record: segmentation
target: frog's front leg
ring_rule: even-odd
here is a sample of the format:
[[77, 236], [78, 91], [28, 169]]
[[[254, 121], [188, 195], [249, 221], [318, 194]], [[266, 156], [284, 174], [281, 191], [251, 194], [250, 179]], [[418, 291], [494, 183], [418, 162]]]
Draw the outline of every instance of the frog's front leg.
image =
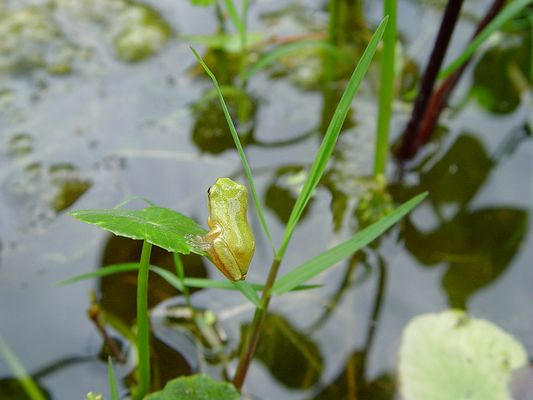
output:
[[203, 236], [196, 236], [192, 238], [194, 246], [208, 254], [212, 261], [223, 274], [230, 280], [235, 281], [246, 279], [246, 274], [242, 273], [234, 256], [229, 246], [223, 238], [221, 227], [216, 226]]

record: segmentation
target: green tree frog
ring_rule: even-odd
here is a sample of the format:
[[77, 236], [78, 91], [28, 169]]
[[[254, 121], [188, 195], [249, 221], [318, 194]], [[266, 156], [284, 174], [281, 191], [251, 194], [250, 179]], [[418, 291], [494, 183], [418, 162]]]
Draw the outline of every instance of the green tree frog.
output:
[[204, 236], [195, 236], [195, 241], [199, 248], [207, 252], [216, 266], [229, 280], [236, 281], [245, 279], [255, 248], [254, 238], [247, 220], [247, 190], [245, 186], [227, 178], [220, 178], [208, 189], [208, 224], [210, 231]]

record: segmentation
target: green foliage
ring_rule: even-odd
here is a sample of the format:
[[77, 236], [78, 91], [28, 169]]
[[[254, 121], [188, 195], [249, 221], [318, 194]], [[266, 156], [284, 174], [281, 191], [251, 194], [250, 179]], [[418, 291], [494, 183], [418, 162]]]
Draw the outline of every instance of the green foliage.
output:
[[457, 310], [448, 310], [438, 314], [427, 314], [414, 318], [404, 329], [400, 351], [399, 373], [403, 398], [414, 400], [445, 400], [449, 399], [492, 400], [509, 400], [508, 381], [512, 371], [527, 364], [527, 354], [523, 346], [510, 335], [486, 320], [470, 318], [465, 312]]
[[23, 366], [15, 355], [4, 341], [0, 335], [0, 358], [3, 358], [17, 379], [17, 383], [21, 386], [22, 391], [17, 391], [19, 394], [23, 391], [29, 400], [45, 400], [47, 398], [41, 389], [33, 379], [26, 371]]
[[153, 206], [140, 210], [114, 209], [100, 209], [80, 210], [69, 212], [74, 217], [81, 221], [98, 226], [117, 235], [139, 240], [145, 240], [168, 251], [186, 254], [191, 252], [203, 255], [201, 251], [195, 248], [189, 241], [189, 235], [204, 235], [207, 231], [190, 218], [171, 209]]
[[276, 281], [274, 285], [273, 293], [277, 295], [283, 294], [302, 283], [306, 282], [335, 264], [341, 261], [366, 245], [379, 236], [414, 208], [426, 197], [427, 193], [422, 193], [400, 206], [390, 214], [367, 228], [357, 233], [350, 239], [336, 246], [305, 262], [288, 273]]
[[360, 84], [364, 77], [386, 27], [388, 18], [386, 17], [382, 21], [376, 30], [355, 69], [331, 120], [322, 143], [309, 172], [307, 179], [297, 200], [287, 224], [284, 237], [281, 245], [278, 251], [280, 258], [283, 256], [296, 226], [304, 210], [323, 174], [330, 158], [347, 114], [351, 106], [351, 103]]
[[[101, 394], [97, 393], [89, 392], [88, 394], [87, 392], [86, 400], [103, 400], [103, 396]], [[114, 397], [113, 400], [115, 400]]]
[[[183, 284], [179, 277], [160, 267], [151, 265], [150, 270], [163, 278], [171, 285], [182, 292], [184, 287], [201, 288], [205, 289], [209, 288], [227, 290], [240, 290], [240, 288], [227, 280], [216, 280], [201, 278], [183, 278]], [[107, 266], [88, 273], [82, 274], [57, 282], [56, 285], [61, 286], [79, 282], [83, 280], [90, 279], [99, 278], [118, 273], [136, 271], [139, 267], [139, 263], [121, 263]], [[295, 291], [313, 289], [320, 287], [322, 285], [301, 285], [292, 289]], [[260, 291], [264, 289], [264, 284], [254, 283], [248, 284], [256, 291]]]
[[395, 69], [396, 34], [396, 16], [397, 4], [396, 0], [385, 0], [384, 5], [384, 14], [389, 16], [387, 28], [384, 34], [383, 47], [383, 56], [380, 66], [380, 80], [379, 107], [377, 129], [377, 137], [374, 164], [374, 175], [384, 174], [386, 170], [386, 166], [389, 149], [389, 131], [393, 100], [394, 79]]
[[134, 393], [133, 400], [138, 400], [143, 399], [150, 387], [151, 374], [150, 355], [150, 332], [148, 306], [148, 289], [149, 267], [152, 245], [148, 242], [144, 240], [139, 265], [137, 284], [136, 306], [137, 310], [137, 342], [138, 364], [139, 383]]
[[215, 3], [216, 0], [191, 0], [191, 3], [194, 5], [198, 6], [207, 7]]
[[109, 383], [111, 400], [120, 400], [118, 389], [114, 372], [112, 361], [110, 357], [108, 359], [108, 381]]
[[236, 281], [231, 283], [239, 290], [243, 293], [243, 295], [257, 307], [261, 306], [260, 305], [260, 300], [255, 290], [254, 289], [248, 282], [244, 281]]
[[194, 375], [187, 377], [182, 377], [169, 381], [163, 390], [149, 395], [145, 400], [234, 400], [239, 400], [240, 396], [237, 390], [229, 383], [223, 382], [219, 382], [208, 376], [204, 375]]

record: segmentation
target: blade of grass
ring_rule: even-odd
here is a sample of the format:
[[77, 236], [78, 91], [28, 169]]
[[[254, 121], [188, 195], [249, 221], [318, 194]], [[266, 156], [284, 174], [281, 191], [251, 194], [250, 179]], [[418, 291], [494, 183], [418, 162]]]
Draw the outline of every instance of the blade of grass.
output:
[[296, 42], [282, 45], [267, 53], [256, 62], [246, 71], [245, 78], [247, 80], [261, 70], [266, 68], [275, 62], [276, 60], [305, 48], [318, 48], [322, 49], [336, 57], [348, 60], [349, 56], [338, 48], [327, 41], [323, 40], [309, 39], [311, 40], [303, 40]]
[[185, 278], [185, 273], [183, 264], [181, 260], [181, 258], [178, 253], [173, 253], [174, 264], [175, 264], [177, 276], [181, 284], [182, 288], [181, 290], [188, 306], [192, 308], [192, 304], [190, 299], [190, 295], [188, 287], [186, 286], [184, 282]]
[[238, 281], [234, 282], [231, 282], [241, 293], [257, 307], [260, 307], [260, 300], [255, 290], [254, 289], [248, 282], [244, 281]]
[[530, 30], [530, 58], [529, 63], [530, 61], [529, 77], [530, 81], [533, 81], [533, 14], [530, 14], [528, 20], [529, 18]]
[[5, 360], [14, 375], [15, 376], [30, 400], [46, 400], [45, 396], [31, 376], [26, 371], [15, 355], [4, 341], [0, 335], [0, 354]]
[[[166, 270], [158, 266], [150, 265], [150, 271], [155, 272], [178, 290], [183, 292], [183, 284], [188, 287], [199, 288], [207, 288], [227, 290], [238, 290], [229, 280], [215, 280], [200, 278], [184, 278], [183, 283], [177, 276]], [[54, 286], [60, 286], [72, 284], [84, 280], [104, 277], [112, 274], [136, 271], [139, 267], [139, 263], [125, 263], [110, 265], [88, 273], [82, 274], [57, 282]], [[293, 290], [307, 290], [321, 287], [321, 285], [301, 285]], [[264, 284], [254, 283], [250, 283], [251, 287], [256, 291], [263, 291]]]
[[239, 18], [237, 10], [232, 0], [225, 0], [226, 9], [227, 9], [230, 18], [236, 30], [240, 33], [242, 30], [242, 26], [240, 18]]
[[117, 264], [106, 266], [102, 268], [86, 273], [74, 276], [75, 277], [68, 278], [55, 283], [55, 286], [62, 286], [71, 284], [79, 282], [84, 280], [102, 277], [118, 273], [128, 272], [138, 270], [138, 263], [124, 263], [122, 264]]
[[287, 224], [283, 241], [278, 251], [278, 257], [282, 259], [289, 241], [305, 207], [312, 195], [314, 190], [322, 176], [329, 160], [343, 124], [357, 90], [369, 66], [387, 24], [388, 17], [385, 17], [377, 28], [354, 71], [340, 101], [329, 125], [322, 143], [302, 189], [294, 206]]
[[288, 292], [293, 288], [309, 280], [360, 249], [375, 239], [414, 208], [427, 196], [427, 192], [416, 196], [396, 209], [389, 215], [356, 234], [350, 239], [336, 246], [305, 262], [288, 273], [276, 281], [273, 290], [273, 294], [278, 295]]
[[397, 5], [396, 0], [384, 0], [384, 14], [389, 16], [387, 27], [384, 33], [383, 40], [384, 45], [382, 58], [380, 76], [379, 108], [377, 130], [377, 136], [374, 163], [374, 175], [376, 176], [385, 173], [389, 149], [389, 136], [390, 122], [393, 98], [395, 60], [396, 34], [396, 15]]
[[474, 38], [463, 52], [453, 61], [446, 67], [439, 72], [438, 78], [442, 79], [448, 76], [463, 65], [485, 41], [491, 34], [498, 30], [507, 22], [519, 13], [527, 6], [533, 2], [533, 0], [514, 0], [509, 3], [483, 30], [479, 35]]
[[110, 388], [110, 392], [111, 400], [120, 400], [119, 393], [117, 385], [114, 371], [112, 362], [111, 357], [108, 357], [108, 383]]
[[233, 139], [242, 163], [244, 171], [246, 175], [254, 203], [264, 231], [274, 252], [275, 252], [275, 249], [270, 232], [268, 228], [255, 186], [251, 171], [251, 169], [246, 157], [245, 153], [227, 107], [220, 89], [217, 79], [192, 46], [191, 49], [198, 61], [211, 79], [216, 90], [227, 122]]

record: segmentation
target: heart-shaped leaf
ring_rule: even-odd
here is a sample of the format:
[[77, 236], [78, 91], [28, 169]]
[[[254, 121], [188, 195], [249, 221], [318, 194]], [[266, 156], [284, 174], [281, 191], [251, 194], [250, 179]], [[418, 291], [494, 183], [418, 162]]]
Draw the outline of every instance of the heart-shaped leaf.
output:
[[458, 310], [448, 310], [438, 314], [428, 314], [417, 317], [408, 324], [403, 333], [400, 351], [399, 373], [403, 398], [411, 400], [445, 400], [449, 399], [464, 400], [511, 400], [508, 388], [508, 381], [512, 371], [527, 364], [527, 354], [521, 344], [510, 335], [486, 320], [470, 318], [465, 312]]
[[81, 221], [98, 226], [117, 235], [139, 240], [145, 240], [150, 243], [171, 252], [186, 254], [193, 252], [203, 256], [203, 252], [190, 243], [189, 235], [204, 235], [207, 231], [192, 219], [171, 209], [153, 206], [140, 210], [130, 210], [121, 208], [113, 209], [98, 209], [80, 210], [69, 212], [73, 217]]
[[229, 383], [223, 382], [219, 382], [208, 376], [204, 375], [194, 375], [187, 377], [182, 377], [169, 381], [166, 385], [163, 390], [152, 394], [146, 397], [146, 400], [175, 400], [179, 399], [198, 400], [210, 399], [211, 400], [239, 400], [240, 396], [236, 389]]

